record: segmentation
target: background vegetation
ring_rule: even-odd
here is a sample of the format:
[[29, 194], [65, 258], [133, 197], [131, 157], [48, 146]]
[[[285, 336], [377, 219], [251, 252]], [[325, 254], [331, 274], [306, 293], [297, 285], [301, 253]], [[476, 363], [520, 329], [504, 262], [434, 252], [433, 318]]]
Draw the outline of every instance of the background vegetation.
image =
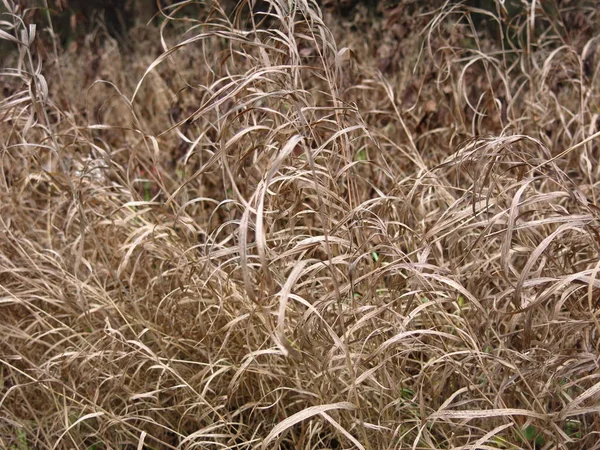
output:
[[11, 449], [198, 448], [399, 449], [595, 449], [600, 441], [599, 318], [599, 135], [598, 10], [594, 2], [566, 1], [479, 4], [405, 1], [368, 5], [362, 3], [268, 0], [258, 5], [187, 1], [163, 6], [149, 26], [135, 14], [137, 2], [127, 3], [131, 16], [117, 33], [103, 11], [78, 16], [73, 2], [28, 3], [3, 0], [0, 123], [0, 447]]

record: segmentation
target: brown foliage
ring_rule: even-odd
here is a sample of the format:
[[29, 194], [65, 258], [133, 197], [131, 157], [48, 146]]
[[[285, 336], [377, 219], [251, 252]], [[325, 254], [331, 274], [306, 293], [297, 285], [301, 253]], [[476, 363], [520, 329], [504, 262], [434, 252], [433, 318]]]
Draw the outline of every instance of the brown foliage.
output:
[[[108, 36], [100, 43], [91, 37], [74, 52], [53, 48], [46, 32], [19, 20], [26, 12], [6, 0], [13, 14], [0, 21], [1, 37], [16, 49], [0, 74], [4, 84], [0, 126], [0, 443], [5, 448], [254, 448], [476, 449], [596, 448], [599, 420], [599, 211], [597, 27], [594, 10], [569, 5], [510, 18], [511, 35], [495, 40], [475, 27], [467, 6], [450, 3], [432, 11], [407, 0], [383, 11], [378, 21], [359, 5], [350, 19], [334, 19], [313, 1], [272, 1], [260, 12], [241, 2], [232, 12], [214, 1], [189, 16], [188, 1], [165, 8], [162, 26], [131, 29], [132, 50], [126, 52]], [[567, 28], [564, 21], [587, 24], [578, 32]], [[510, 20], [489, 12], [491, 21]]]

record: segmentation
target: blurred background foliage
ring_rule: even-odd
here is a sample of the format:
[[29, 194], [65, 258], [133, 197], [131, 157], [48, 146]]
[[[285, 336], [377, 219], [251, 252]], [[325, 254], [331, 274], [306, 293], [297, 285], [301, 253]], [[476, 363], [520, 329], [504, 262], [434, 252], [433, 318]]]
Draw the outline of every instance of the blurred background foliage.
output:
[[[162, 19], [161, 9], [173, 7], [184, 2], [174, 0], [19, 0], [21, 11], [27, 11], [24, 15], [26, 21], [38, 24], [38, 31], [53, 30], [63, 48], [74, 51], [86, 36], [104, 35], [113, 37], [122, 45], [126, 45], [128, 33], [131, 27], [153, 21], [158, 24]], [[347, 19], [358, 14], [366, 14], [383, 19], [401, 6], [403, 15], [417, 10], [422, 3], [418, 0], [317, 0], [324, 10]], [[488, 13], [501, 17], [508, 25], [515, 18], [526, 12], [526, 3], [519, 0], [506, 0], [502, 2], [495, 0], [451, 0], [451, 3], [465, 3], [472, 8], [471, 18], [478, 29], [496, 39], [499, 37], [498, 26]], [[195, 1], [178, 10], [178, 14], [197, 17], [214, 6], [215, 0]], [[536, 8], [542, 8], [546, 13], [566, 8], [571, 4], [585, 3], [589, 0], [547, 0], [536, 3]], [[256, 13], [268, 10], [268, 0], [244, 0], [245, 8], [238, 8], [237, 11], [248, 12], [250, 4]], [[218, 4], [230, 13], [236, 11], [237, 0], [221, 0]], [[440, 0], [432, 0], [428, 2], [430, 8], [442, 7], [448, 1]], [[6, 8], [0, 3], [0, 12], [6, 12]], [[49, 37], [49, 33], [41, 33]], [[0, 48], [0, 52], [6, 49]]]
[[[135, 27], [149, 23], [162, 24], [167, 14], [197, 19], [207, 17], [213, 8], [223, 8], [230, 17], [240, 19], [242, 25], [251, 8], [256, 15], [268, 11], [270, 0], [191, 0], [187, 2], [179, 0], [17, 0], [20, 16], [28, 23], [37, 23], [37, 34], [41, 47], [52, 48], [48, 44], [57, 45], [58, 49], [76, 53], [83, 46], [98, 48], [109, 38], [113, 38], [121, 47], [128, 48], [130, 43], [130, 31]], [[426, 5], [430, 11], [461, 3], [467, 6], [460, 11], [470, 11], [457, 20], [469, 23], [481, 37], [485, 37], [505, 48], [524, 48], [527, 40], [524, 24], [529, 22], [530, 14], [534, 14], [535, 29], [533, 34], [538, 36], [551, 29], [568, 38], [570, 34], [578, 35], [582, 27], [575, 11], [597, 7], [596, 0], [547, 0], [535, 2], [535, 9], [531, 9], [532, 4], [521, 0], [429, 0]], [[390, 32], [401, 40], [408, 30], [391, 30], [399, 15], [403, 16], [422, 13], [422, 0], [316, 0], [331, 18], [353, 24], [350, 30], [362, 33], [375, 22], [380, 22], [382, 29], [390, 28]], [[16, 47], [6, 40], [0, 40], [0, 64], [5, 65], [6, 59]], [[6, 13], [6, 7], [0, 1], [0, 13]], [[262, 22], [263, 27], [269, 26], [268, 19]], [[380, 69], [386, 74], [385, 63]]]
[[[148, 22], [152, 20], [160, 21], [160, 10], [181, 2], [174, 0], [20, 0], [21, 11], [28, 10], [24, 17], [31, 23], [36, 23], [47, 30], [50, 18], [53, 29], [63, 46], [67, 48], [86, 36], [102, 28], [122, 44], [126, 42], [127, 32], [132, 26]], [[416, 11], [420, 2], [413, 0], [318, 0], [321, 6], [332, 14], [347, 17], [357, 13], [385, 17], [385, 12], [392, 10], [401, 4], [409, 7], [403, 11], [410, 13], [412, 5]], [[497, 0], [467, 0], [466, 3], [474, 8], [499, 14], [499, 5]], [[198, 14], [211, 8], [215, 2], [211, 0], [204, 0], [185, 6], [185, 13], [189, 15]], [[523, 3], [516, 0], [506, 0], [503, 4], [507, 14], [516, 14], [523, 11]], [[255, 12], [265, 11], [268, 7], [267, 0], [251, 0], [246, 2], [246, 11], [251, 3]], [[223, 0], [218, 3], [229, 12], [234, 12], [238, 0]], [[487, 15], [474, 12], [473, 19], [479, 24], [485, 21]], [[552, 0], [543, 2], [548, 8], [557, 3], [568, 3], [568, 1]], [[440, 0], [429, 1], [431, 7], [441, 6], [447, 2]], [[6, 8], [0, 2], [0, 12], [6, 12]]]

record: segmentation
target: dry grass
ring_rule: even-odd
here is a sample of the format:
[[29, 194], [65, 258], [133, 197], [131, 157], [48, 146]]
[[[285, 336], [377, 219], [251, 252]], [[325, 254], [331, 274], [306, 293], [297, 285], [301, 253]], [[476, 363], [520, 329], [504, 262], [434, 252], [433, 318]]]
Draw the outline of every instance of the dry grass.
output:
[[246, 3], [227, 14], [218, 4], [197, 8], [202, 16], [186, 16], [186, 1], [167, 10], [161, 28], [139, 27], [131, 31], [132, 50], [126, 53], [109, 38], [89, 37], [74, 53], [53, 48], [47, 32], [20, 21], [27, 13], [6, 0], [15, 15], [3, 15], [0, 35], [17, 49], [1, 73], [4, 97], [0, 104], [0, 406], [0, 447], [9, 449], [194, 448], [400, 449], [600, 449], [600, 335], [599, 132], [598, 10], [576, 1], [524, 10], [519, 16], [494, 12], [507, 36], [494, 38], [494, 25], [473, 24], [468, 7], [449, 3], [425, 10], [406, 0], [374, 20], [361, 7], [346, 21], [329, 16], [312, 1], [271, 0], [269, 15], [249, 15]]

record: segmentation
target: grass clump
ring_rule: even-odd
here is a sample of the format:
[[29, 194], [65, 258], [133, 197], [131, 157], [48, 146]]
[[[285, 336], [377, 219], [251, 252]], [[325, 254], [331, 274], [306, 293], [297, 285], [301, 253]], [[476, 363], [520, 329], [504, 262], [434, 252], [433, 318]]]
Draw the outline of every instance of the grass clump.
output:
[[109, 34], [88, 37], [74, 54], [52, 45], [53, 32], [26, 22], [24, 6], [6, 0], [0, 36], [14, 47], [1, 73], [4, 97], [0, 105], [0, 310], [0, 441], [5, 448], [361, 448], [478, 449], [595, 448], [598, 434], [598, 255], [598, 130], [597, 11], [583, 3], [558, 2], [554, 10], [530, 5], [510, 15], [500, 2], [485, 12], [489, 24], [475, 27], [473, 7], [449, 2], [420, 7], [408, 1], [374, 10], [359, 6], [339, 21], [315, 1], [265, 1], [262, 5], [179, 2], [161, 11], [160, 27], [138, 25], [130, 31], [128, 48], [118, 46]]

